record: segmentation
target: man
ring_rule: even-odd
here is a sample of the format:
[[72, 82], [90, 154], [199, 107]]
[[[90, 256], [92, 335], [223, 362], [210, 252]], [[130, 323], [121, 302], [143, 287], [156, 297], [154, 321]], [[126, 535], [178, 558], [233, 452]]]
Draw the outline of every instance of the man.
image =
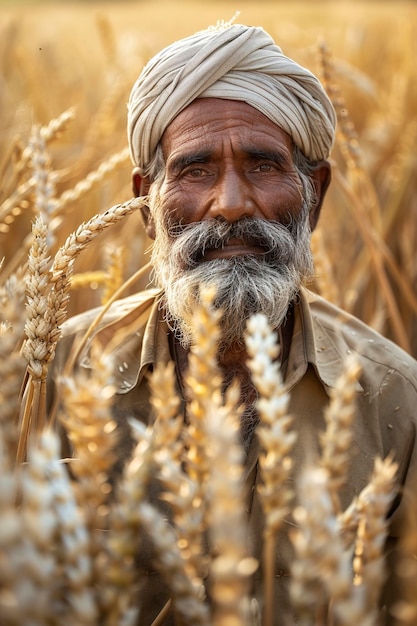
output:
[[[254, 554], [259, 557], [262, 515], [256, 491], [258, 443], [253, 435], [257, 420], [254, 390], [247, 370], [244, 334], [248, 317], [262, 311], [279, 334], [281, 369], [286, 389], [292, 393], [290, 409], [299, 436], [293, 456], [296, 475], [308, 450], [317, 449], [318, 434], [323, 428], [323, 411], [347, 353], [356, 353], [362, 366], [350, 481], [341, 495], [346, 506], [368, 481], [375, 457], [395, 451], [399, 485], [407, 488], [416, 470], [415, 432], [417, 397], [417, 367], [414, 360], [368, 327], [306, 290], [302, 285], [312, 276], [313, 266], [309, 247], [310, 233], [315, 228], [330, 179], [328, 157], [334, 141], [335, 112], [319, 81], [308, 71], [286, 57], [263, 29], [235, 24], [199, 32], [164, 49], [147, 64], [133, 88], [128, 105], [128, 133], [133, 163], [133, 187], [135, 194], [148, 200], [142, 212], [147, 233], [154, 242], [151, 260], [156, 288], [118, 303], [97, 334], [104, 344], [122, 330], [123, 340], [113, 351], [118, 391], [117, 418], [134, 416], [146, 422], [149, 417], [149, 394], [146, 376], [156, 362], [174, 360], [181, 391], [191, 340], [191, 323], [201, 285], [216, 285], [216, 305], [223, 310], [219, 361], [227, 385], [234, 376], [240, 380], [245, 411], [242, 420], [242, 440], [247, 454], [246, 469], [248, 493], [253, 495], [247, 511]], [[280, 543], [276, 564], [277, 624], [289, 618], [288, 579], [291, 557], [290, 545]], [[150, 623], [165, 603], [163, 592], [152, 578], [143, 603], [142, 624]], [[393, 534], [402, 514], [401, 497], [391, 512]], [[67, 324], [67, 334], [86, 326], [87, 315]], [[385, 593], [382, 600], [389, 623], [393, 592]], [[261, 581], [255, 578], [253, 593], [262, 605]]]

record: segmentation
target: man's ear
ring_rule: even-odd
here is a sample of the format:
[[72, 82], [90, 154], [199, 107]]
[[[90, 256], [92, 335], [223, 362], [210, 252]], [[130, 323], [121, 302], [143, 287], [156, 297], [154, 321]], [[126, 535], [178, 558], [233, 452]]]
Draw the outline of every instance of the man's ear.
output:
[[[148, 195], [151, 185], [151, 181], [148, 175], [144, 177], [139, 173], [139, 168], [134, 168], [132, 175], [132, 190], [135, 197], [143, 197]], [[147, 235], [152, 239], [155, 239], [155, 225], [148, 206], [144, 205], [140, 209]]]
[[315, 201], [310, 210], [310, 216], [309, 214], [311, 232], [313, 231], [317, 224], [325, 195], [331, 180], [331, 168], [330, 164], [326, 159], [317, 163], [314, 167], [311, 176], [315, 191]]

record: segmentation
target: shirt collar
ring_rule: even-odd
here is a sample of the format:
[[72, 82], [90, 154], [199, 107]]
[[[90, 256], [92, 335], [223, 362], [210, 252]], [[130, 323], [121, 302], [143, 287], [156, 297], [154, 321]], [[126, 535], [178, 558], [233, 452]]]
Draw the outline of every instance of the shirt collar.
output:
[[[349, 314], [336, 309], [332, 314], [329, 304], [319, 296], [305, 288], [301, 288], [295, 308], [295, 319], [285, 382], [286, 390], [292, 389], [305, 373], [309, 364], [313, 365], [317, 375], [326, 390], [334, 388], [339, 377], [343, 374], [345, 361], [351, 350], [344, 336], [343, 328], [349, 322]], [[363, 389], [358, 381], [355, 386], [358, 391]]]
[[[330, 315], [328, 309], [329, 305], [323, 299], [302, 287], [294, 307], [294, 326], [286, 370], [285, 387], [288, 392], [301, 380], [309, 364], [313, 365], [318, 376], [326, 391], [334, 387], [339, 376], [343, 373], [344, 361], [350, 350], [341, 330], [344, 324], [348, 319], [348, 315], [341, 312], [338, 319]], [[146, 297], [142, 297], [139, 303], [99, 332], [103, 345], [111, 341], [115, 348], [109, 350], [116, 364], [115, 381], [119, 393], [126, 393], [141, 380], [145, 372], [157, 362], [168, 362], [171, 358], [168, 339], [169, 329], [161, 314], [160, 303], [162, 292], [158, 290], [150, 290]], [[363, 388], [357, 383], [358, 391]]]
[[[106, 323], [101, 326], [95, 337], [102, 346], [104, 351], [114, 360], [114, 383], [118, 393], [127, 393], [142, 379], [145, 372], [157, 362], [168, 362], [170, 358], [168, 339], [168, 328], [160, 313], [160, 304], [162, 291], [158, 289], [149, 289], [114, 304], [111, 309], [111, 315], [106, 317]], [[87, 350], [81, 364], [91, 368], [89, 351]]]

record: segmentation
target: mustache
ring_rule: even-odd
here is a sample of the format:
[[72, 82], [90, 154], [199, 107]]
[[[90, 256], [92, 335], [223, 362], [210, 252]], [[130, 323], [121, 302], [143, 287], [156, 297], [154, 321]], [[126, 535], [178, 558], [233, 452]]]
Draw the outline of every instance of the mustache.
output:
[[171, 240], [172, 251], [177, 257], [184, 269], [191, 269], [203, 260], [206, 252], [226, 247], [231, 241], [237, 239], [249, 247], [254, 247], [260, 249], [259, 258], [270, 264], [280, 264], [289, 262], [294, 256], [298, 233], [302, 222], [304, 224], [303, 214], [297, 220], [291, 219], [287, 225], [277, 221], [271, 221], [261, 218], [245, 217], [235, 222], [229, 222], [220, 219], [197, 222], [189, 224], [167, 224], [167, 234]]

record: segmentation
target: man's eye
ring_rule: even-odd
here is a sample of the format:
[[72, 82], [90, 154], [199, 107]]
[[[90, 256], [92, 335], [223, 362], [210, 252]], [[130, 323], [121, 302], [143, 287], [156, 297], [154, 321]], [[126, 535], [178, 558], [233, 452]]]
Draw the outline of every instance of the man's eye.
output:
[[266, 173], [270, 172], [274, 170], [274, 166], [270, 163], [261, 163], [254, 169], [261, 172], [266, 172]]
[[194, 178], [199, 178], [203, 177], [207, 175], [207, 171], [203, 168], [199, 167], [188, 167], [183, 171], [182, 175], [187, 177]]

